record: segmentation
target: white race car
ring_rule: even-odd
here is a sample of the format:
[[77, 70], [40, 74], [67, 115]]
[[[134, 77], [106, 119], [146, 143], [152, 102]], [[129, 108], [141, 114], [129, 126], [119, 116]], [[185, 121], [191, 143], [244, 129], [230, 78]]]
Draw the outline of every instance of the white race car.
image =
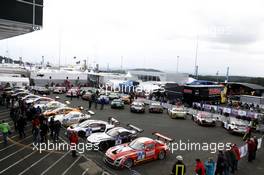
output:
[[69, 126], [73, 124], [79, 123], [88, 119], [92, 117], [90, 115], [75, 111], [73, 111], [69, 113], [64, 115], [65, 114], [57, 115], [56, 114], [54, 121], [58, 120], [63, 124], [61, 125], [68, 126]]
[[193, 116], [193, 120], [199, 125], [208, 126], [216, 126], [216, 118], [214, 118], [212, 113], [206, 112], [198, 112], [197, 114]]
[[20, 100], [27, 102], [27, 100], [33, 100], [40, 97], [40, 96], [32, 94], [28, 94], [30, 95], [27, 95]]
[[46, 97], [41, 97], [37, 98], [33, 100], [27, 100], [26, 103], [29, 104], [34, 104], [34, 107], [37, 108], [39, 106], [41, 108], [48, 103], [52, 101], [54, 101], [54, 99]]
[[51, 101], [49, 102], [43, 106], [42, 107], [42, 111], [54, 110], [55, 109], [62, 107], [66, 107], [67, 105], [57, 101]]
[[68, 133], [73, 131], [77, 132], [80, 137], [88, 137], [90, 134], [98, 132], [105, 132], [113, 128], [120, 123], [115, 119], [110, 117], [108, 122], [100, 120], [87, 120], [77, 124], [74, 124], [68, 127], [67, 130]]
[[187, 111], [183, 108], [185, 107], [179, 106], [177, 107], [175, 107], [171, 109], [168, 109], [168, 114], [171, 118], [175, 119], [176, 118], [181, 118], [186, 119], [187, 113]]
[[223, 122], [223, 127], [229, 131], [231, 133], [235, 133], [242, 134], [246, 133], [248, 127], [250, 123], [247, 121], [235, 118], [236, 117], [227, 117]]

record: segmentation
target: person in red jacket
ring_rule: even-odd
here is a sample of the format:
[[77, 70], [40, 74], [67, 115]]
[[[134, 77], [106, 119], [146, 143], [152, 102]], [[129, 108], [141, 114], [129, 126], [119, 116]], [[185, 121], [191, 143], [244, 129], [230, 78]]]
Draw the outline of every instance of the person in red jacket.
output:
[[254, 153], [255, 145], [254, 140], [253, 140], [249, 138], [246, 143], [247, 143], [248, 147], [248, 162], [252, 162], [254, 157]]
[[70, 144], [72, 152], [72, 157], [76, 157], [77, 155], [76, 154], [76, 150], [78, 143], [78, 136], [76, 132], [72, 132], [69, 138], [70, 142]]
[[196, 159], [196, 163], [195, 172], [197, 175], [207, 175], [205, 173], [205, 169], [204, 165], [201, 161], [200, 159]]
[[237, 171], [238, 169], [238, 161], [241, 159], [240, 154], [239, 148], [238, 148], [236, 144], [232, 144], [231, 148], [231, 152], [232, 150], [236, 157], [236, 159], [234, 163], [234, 170]]

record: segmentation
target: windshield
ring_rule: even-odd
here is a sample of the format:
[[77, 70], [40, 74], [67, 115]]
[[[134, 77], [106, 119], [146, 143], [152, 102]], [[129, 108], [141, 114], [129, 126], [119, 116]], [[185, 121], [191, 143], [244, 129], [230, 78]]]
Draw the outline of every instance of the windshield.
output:
[[106, 134], [112, 137], [115, 137], [119, 135], [119, 133], [117, 129], [113, 129], [108, 131], [107, 132]]
[[144, 144], [136, 140], [132, 141], [129, 145], [130, 148], [131, 146], [131, 148], [136, 150], [140, 150], [144, 149]]

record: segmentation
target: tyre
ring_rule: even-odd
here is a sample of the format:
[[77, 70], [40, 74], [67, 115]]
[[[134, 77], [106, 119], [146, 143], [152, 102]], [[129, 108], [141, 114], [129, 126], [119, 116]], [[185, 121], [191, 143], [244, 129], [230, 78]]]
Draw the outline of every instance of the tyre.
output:
[[163, 150], [161, 150], [158, 155], [158, 159], [162, 160], [165, 159], [166, 155], [165, 151]]
[[106, 142], [101, 142], [99, 145], [99, 149], [102, 151], [106, 151], [109, 147], [109, 144]]
[[124, 165], [125, 167], [130, 168], [134, 165], [132, 164], [134, 164], [132, 159], [128, 158], [129, 159], [125, 160]]

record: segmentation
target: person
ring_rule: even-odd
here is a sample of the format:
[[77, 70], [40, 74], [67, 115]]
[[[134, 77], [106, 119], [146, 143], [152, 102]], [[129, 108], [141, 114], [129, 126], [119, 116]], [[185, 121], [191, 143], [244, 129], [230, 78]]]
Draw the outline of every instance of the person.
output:
[[42, 111], [40, 107], [41, 106], [37, 106], [36, 111], [36, 115], [39, 116], [41, 115]]
[[217, 159], [216, 170], [215, 175], [223, 175], [225, 164], [225, 160], [224, 156], [223, 151], [219, 151], [219, 153]]
[[240, 154], [239, 148], [238, 148], [236, 144], [232, 144], [231, 149], [235, 155], [236, 157], [235, 161], [234, 162], [234, 170], [237, 171], [238, 169], [238, 161], [241, 159]]
[[72, 102], [73, 95], [73, 91], [71, 91], [71, 100]]
[[257, 159], [256, 158], [256, 153], [258, 149], [258, 138], [257, 140], [256, 136], [254, 136], [252, 141], [254, 142], [255, 146], [253, 152], [253, 160]]
[[17, 122], [17, 129], [19, 133], [20, 138], [25, 138], [26, 135], [25, 134], [24, 130], [26, 125], [26, 121], [24, 117], [21, 115], [20, 116]]
[[196, 159], [196, 163], [195, 172], [197, 175], [205, 175], [205, 169], [204, 165], [200, 159]]
[[3, 136], [3, 142], [5, 147], [8, 143], [7, 138], [9, 133], [10, 134], [11, 133], [11, 129], [8, 123], [6, 123], [3, 119], [2, 122], [0, 124], [0, 130]]
[[214, 175], [215, 173], [215, 163], [213, 159], [211, 158], [207, 158], [209, 159], [205, 162], [204, 167], [205, 165], [206, 175]]
[[72, 157], [76, 157], [77, 155], [76, 154], [76, 150], [78, 142], [78, 136], [76, 132], [74, 130], [70, 135], [69, 139], [70, 141], [71, 148], [72, 152]]
[[59, 135], [61, 127], [61, 124], [59, 120], [56, 120], [54, 124], [54, 134], [53, 138], [54, 142], [59, 140]]
[[34, 143], [38, 143], [39, 141], [39, 133], [40, 135], [39, 130], [40, 126], [40, 122], [38, 118], [39, 117], [35, 117], [32, 121], [32, 127], [33, 141]]
[[249, 138], [248, 138], [246, 142], [248, 146], [248, 162], [252, 162], [253, 161], [253, 157], [255, 146], [255, 144], [253, 140]]
[[52, 116], [49, 122], [50, 136], [52, 138], [53, 138], [54, 132], [54, 124], [55, 126], [54, 116]]
[[41, 142], [47, 142], [47, 134], [49, 130], [49, 128], [47, 124], [47, 122], [48, 121], [44, 120], [41, 122], [40, 129]]
[[253, 129], [249, 126], [248, 125], [245, 135], [243, 137], [244, 142], [245, 141], [249, 138], [251, 138], [252, 130]]
[[186, 173], [186, 167], [184, 163], [183, 162], [183, 157], [180, 155], [179, 154], [176, 158], [177, 160], [174, 164], [172, 168], [172, 170], [171, 175], [185, 175]]
[[101, 110], [103, 110], [105, 102], [105, 98], [103, 98], [105, 97], [101, 98]]
[[225, 154], [227, 161], [227, 167], [229, 167], [225, 169], [225, 174], [229, 174], [230, 169], [231, 169], [231, 173], [234, 174], [235, 170], [235, 166], [236, 156], [232, 150], [230, 149], [231, 150], [227, 150], [225, 153]]
[[94, 93], [93, 95], [92, 93], [91, 98], [88, 99], [89, 105], [89, 109], [91, 109], [93, 100], [94, 100]]

